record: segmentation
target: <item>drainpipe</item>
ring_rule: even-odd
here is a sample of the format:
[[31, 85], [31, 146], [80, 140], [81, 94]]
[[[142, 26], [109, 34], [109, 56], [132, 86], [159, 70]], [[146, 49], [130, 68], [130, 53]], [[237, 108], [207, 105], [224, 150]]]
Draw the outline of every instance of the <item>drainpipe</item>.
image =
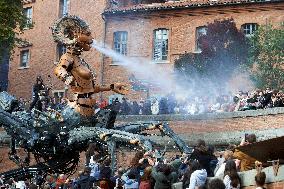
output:
[[[104, 85], [104, 66], [105, 56], [106, 55], [102, 54], [100, 64], [100, 74], [101, 72], [100, 82], [101, 86]], [[104, 13], [103, 15], [102, 13], [102, 18], [104, 23], [103, 24], [104, 27], [103, 32], [103, 47], [105, 47], [106, 34], [107, 28], [107, 23], [105, 17]], [[103, 99], [103, 95], [101, 91], [100, 93], [100, 98], [101, 102]]]

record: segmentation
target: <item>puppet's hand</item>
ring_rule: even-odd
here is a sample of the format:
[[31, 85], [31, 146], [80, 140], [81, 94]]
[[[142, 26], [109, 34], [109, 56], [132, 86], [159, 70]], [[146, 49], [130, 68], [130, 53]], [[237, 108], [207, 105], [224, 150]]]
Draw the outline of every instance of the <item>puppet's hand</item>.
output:
[[117, 84], [112, 84], [111, 89], [112, 87], [112, 91], [113, 91], [120, 94], [124, 95], [128, 94], [129, 90], [129, 87], [128, 86], [124, 84], [116, 83]]

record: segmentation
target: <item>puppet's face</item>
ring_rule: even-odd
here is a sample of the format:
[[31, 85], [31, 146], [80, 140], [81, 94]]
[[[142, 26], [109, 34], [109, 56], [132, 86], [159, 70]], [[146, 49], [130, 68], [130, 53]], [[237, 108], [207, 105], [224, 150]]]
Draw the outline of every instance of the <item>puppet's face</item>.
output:
[[80, 34], [77, 39], [77, 44], [81, 49], [85, 51], [89, 51], [91, 49], [91, 45], [93, 42], [93, 38], [91, 34], [92, 33], [88, 33], [86, 34]]

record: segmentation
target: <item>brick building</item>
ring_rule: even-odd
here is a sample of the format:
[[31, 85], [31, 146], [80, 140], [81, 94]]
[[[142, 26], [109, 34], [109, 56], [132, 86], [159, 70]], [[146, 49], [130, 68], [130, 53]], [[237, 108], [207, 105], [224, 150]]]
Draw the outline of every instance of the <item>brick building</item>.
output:
[[[49, 27], [53, 24], [55, 20], [65, 14], [78, 15], [88, 22], [96, 40], [104, 42], [120, 54], [126, 55], [136, 61], [139, 59], [147, 60], [171, 75], [174, 60], [181, 54], [185, 52], [199, 52], [199, 47], [196, 41], [197, 37], [206, 31], [206, 24], [212, 22], [216, 19], [233, 18], [238, 26], [247, 36], [252, 35], [257, 26], [270, 23], [276, 26], [284, 22], [284, 1], [280, 0], [260, 1], [240, 0], [232, 1], [210, 0], [202, 1], [198, 0], [194, 1], [181, 1], [119, 0], [97, 0], [93, 1], [89, 0], [82, 1], [68, 0], [45, 1], [33, 0], [26, 0], [24, 6], [27, 14], [31, 19], [33, 27], [26, 29], [22, 36], [27, 40], [28, 45], [17, 48], [10, 66], [9, 75], [9, 91], [19, 97], [30, 98], [32, 85], [37, 75], [42, 75], [47, 83], [48, 75], [51, 75], [50, 80], [55, 95], [59, 95], [63, 92], [64, 86], [53, 74], [53, 68], [55, 63], [64, 49], [58, 45], [53, 41]], [[101, 84], [107, 84], [119, 81], [129, 83], [129, 79], [132, 73], [119, 64], [117, 61], [102, 55], [93, 49], [89, 52], [83, 53], [83, 57], [95, 68], [98, 75], [97, 82]], [[137, 99], [146, 97], [146, 92], [137, 92], [133, 91], [129, 96], [130, 98]], [[111, 95], [111, 93], [104, 93], [105, 97]], [[150, 91], [150, 95], [156, 91]]]
[[[56, 63], [64, 50], [64, 48], [53, 41], [50, 28], [56, 20], [66, 14], [77, 15], [84, 19], [89, 24], [95, 38], [101, 40], [103, 35], [102, 34], [104, 30], [104, 23], [101, 15], [107, 5], [105, 0], [95, 1], [57, 0], [48, 1], [34, 0], [24, 0], [24, 9], [27, 17], [31, 19], [27, 21], [33, 25], [25, 29], [21, 37], [28, 42], [15, 49], [15, 52], [10, 63], [9, 74], [9, 92], [16, 95], [18, 97], [23, 97], [30, 100], [32, 93], [32, 86], [35, 81], [37, 76], [41, 74], [46, 84], [51, 84], [54, 94], [62, 97], [62, 93], [64, 90], [64, 84], [56, 78], [53, 72]], [[95, 68], [99, 78], [100, 76], [99, 71], [100, 69], [101, 55], [93, 49], [84, 55], [85, 60], [92, 66]], [[52, 76], [49, 79], [48, 75]]]

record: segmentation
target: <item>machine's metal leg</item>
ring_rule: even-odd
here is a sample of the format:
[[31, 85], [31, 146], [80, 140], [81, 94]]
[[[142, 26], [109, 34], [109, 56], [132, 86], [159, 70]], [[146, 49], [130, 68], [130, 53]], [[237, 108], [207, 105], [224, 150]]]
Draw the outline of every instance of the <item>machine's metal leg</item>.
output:
[[168, 136], [174, 141], [181, 151], [187, 154], [189, 154], [192, 152], [192, 148], [188, 147], [186, 143], [170, 128], [168, 123], [150, 122], [149, 123], [145, 122], [146, 123], [133, 123], [122, 126], [115, 127], [118, 129], [127, 132], [135, 133], [139, 133], [142, 131], [149, 130], [153, 130], [157, 129], [163, 134]]
[[117, 164], [117, 159], [116, 146], [116, 142], [112, 140], [109, 140], [107, 143], [108, 147], [108, 151], [111, 157], [111, 164], [112, 174], [114, 174], [115, 170], [116, 172]]

